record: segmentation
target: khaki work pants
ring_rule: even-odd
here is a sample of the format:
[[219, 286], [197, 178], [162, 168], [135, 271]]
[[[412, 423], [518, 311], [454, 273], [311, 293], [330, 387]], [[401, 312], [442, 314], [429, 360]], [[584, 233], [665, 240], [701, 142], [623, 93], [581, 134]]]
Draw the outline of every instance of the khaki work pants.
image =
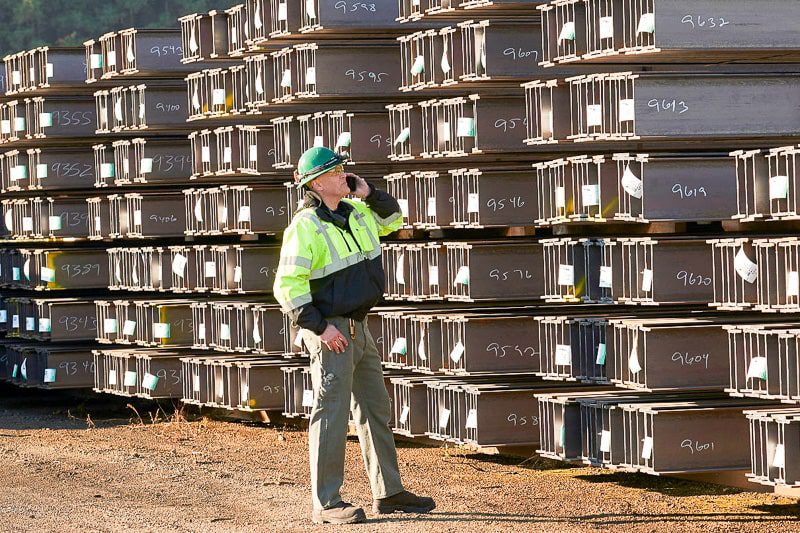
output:
[[351, 337], [351, 321], [345, 317], [327, 318], [346, 338], [349, 344], [344, 353], [336, 353], [329, 350], [313, 332], [303, 329], [302, 337], [311, 355], [311, 371], [314, 399], [309, 425], [309, 450], [313, 506], [315, 510], [330, 508], [341, 502], [340, 489], [343, 483], [346, 439], [350, 411], [355, 423], [366, 469], [370, 482], [373, 498], [385, 498], [403, 491], [397, 460], [394, 438], [389, 426], [391, 412], [390, 399], [385, 386], [380, 358], [366, 321], [353, 321], [355, 336]]

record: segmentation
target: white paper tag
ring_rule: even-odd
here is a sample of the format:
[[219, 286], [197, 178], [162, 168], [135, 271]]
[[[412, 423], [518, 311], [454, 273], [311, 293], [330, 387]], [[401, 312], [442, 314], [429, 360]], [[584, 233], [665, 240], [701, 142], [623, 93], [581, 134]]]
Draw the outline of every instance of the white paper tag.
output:
[[464, 285], [469, 285], [469, 267], [465, 266], [461, 266], [457, 272], [454, 282], [454, 286], [459, 284]]
[[11, 132], [11, 121], [9, 120], [4, 120], [0, 121], [0, 133], [5, 134], [10, 134]]
[[242, 279], [242, 270], [241, 266], [236, 266], [234, 269], [234, 283], [241, 283]]
[[630, 165], [627, 165], [624, 172], [621, 180], [621, 184], [624, 190], [630, 195], [638, 199], [641, 199], [643, 195], [643, 183], [630, 169]]
[[774, 457], [773, 456], [772, 466], [779, 469], [785, 468], [785, 444], [777, 444], [775, 448]]
[[747, 378], [752, 379], [757, 379], [766, 380], [767, 376], [767, 357], [754, 357], [749, 364], [747, 374]]
[[308, 67], [306, 70], [305, 82], [306, 86], [316, 84], [316, 71], [315, 67]]
[[558, 44], [565, 40], [574, 40], [575, 36], [575, 22], [566, 22], [562, 27], [558, 39]]
[[654, 13], [644, 13], [641, 17], [637, 26], [637, 34], [644, 33], [654, 33], [655, 29], [655, 24]]
[[477, 429], [478, 418], [477, 417], [477, 409], [470, 409], [468, 412], [466, 421], [465, 426], [466, 429]]
[[113, 178], [115, 173], [114, 172], [114, 163], [101, 163], [100, 176], [102, 178]]
[[449, 409], [442, 408], [440, 412], [438, 423], [440, 429], [446, 429], [449, 422], [451, 412]]
[[26, 328], [25, 326], [26, 331], [32, 332], [36, 330], [36, 321], [35, 317], [26, 317], [25, 321], [26, 325]]
[[16, 117], [14, 120], [14, 131], [16, 132], [20, 132], [25, 131], [26, 125], [26, 121], [24, 117]]
[[116, 386], [117, 384], [117, 373], [114, 369], [109, 372], [108, 378], [108, 382], [109, 386]]
[[740, 249], [734, 259], [734, 266], [737, 273], [742, 279], [748, 283], [754, 283], [758, 276], [758, 265], [750, 260], [743, 248]]
[[204, 163], [210, 163], [211, 161], [211, 156], [210, 147], [204, 145], [201, 149], [201, 162]]
[[284, 3], [279, 3], [278, 6], [278, 20], [281, 21], [286, 21], [288, 17], [287, 14], [287, 5], [284, 1]]
[[779, 175], [769, 178], [769, 196], [770, 200], [787, 199], [789, 190], [789, 178], [785, 175]]
[[311, 408], [314, 404], [314, 398], [313, 391], [307, 389], [303, 391], [302, 404], [303, 407]]
[[427, 361], [427, 355], [425, 343], [424, 332], [421, 332], [420, 336], [422, 337], [418, 344], [417, 349], [417, 355], [421, 361]]
[[598, 344], [595, 364], [600, 365], [605, 365], [607, 354], [607, 349], [605, 343]]
[[351, 132], [347, 131], [343, 131], [339, 135], [335, 144], [335, 148], [347, 148], [351, 146], [352, 139]]
[[131, 320], [125, 320], [123, 327], [123, 335], [127, 336], [131, 336], [134, 335], [136, 328], [136, 322]]
[[470, 117], [460, 117], [457, 121], [457, 137], [475, 137], [475, 126], [474, 119]]
[[631, 121], [635, 120], [635, 103], [634, 99], [619, 99], [619, 118], [620, 122]]
[[56, 380], [56, 369], [54, 368], [46, 368], [44, 372], [44, 377], [43, 379], [44, 383], [54, 383]]
[[199, 341], [205, 341], [206, 339], [206, 328], [205, 323], [202, 323], [197, 326], [198, 330], [197, 331], [197, 336]]
[[39, 321], [38, 332], [41, 333], [46, 333], [51, 332], [51, 320], [48, 318], [40, 318]]
[[258, 146], [256, 145], [249, 145], [248, 152], [248, 158], [250, 162], [254, 162], [254, 163], [258, 161]]
[[445, 142], [449, 142], [451, 141], [451, 137], [450, 124], [448, 121], [444, 121], [442, 124], [441, 132], [442, 136], [442, 140]]
[[598, 104], [591, 104], [593, 105], [588, 105], [586, 110], [587, 116], [587, 127], [596, 127], [602, 125], [602, 106]]
[[106, 318], [103, 322], [103, 333], [107, 335], [110, 334], [117, 334], [117, 320], [112, 318]]
[[23, 165], [18, 165], [10, 168], [10, 177], [11, 181], [17, 181], [25, 179], [27, 176], [27, 167]]
[[182, 278], [184, 277], [188, 260], [185, 256], [180, 253], [176, 253], [172, 261], [172, 271], [177, 277]]
[[14, 314], [13, 316], [12, 314], [12, 328], [19, 328], [19, 316], [18, 314]]
[[407, 351], [407, 343], [405, 337], [398, 337], [394, 342], [390, 351], [391, 355], [392, 354], [406, 355]]
[[133, 215], [133, 222], [134, 226], [141, 226], [142, 222], [142, 214], [141, 210], [134, 210]]
[[468, 193], [467, 212], [470, 213], [478, 213], [480, 209], [479, 198], [479, 193]]
[[437, 203], [435, 197], [429, 197], [427, 201], [427, 217], [431, 218], [435, 218], [437, 214]]
[[50, 231], [57, 231], [62, 229], [62, 218], [59, 216], [48, 216], [48, 224]]
[[407, 423], [410, 412], [410, 409], [408, 405], [403, 405], [401, 411], [399, 419], [399, 424], [403, 425]]
[[788, 271], [786, 274], [786, 297], [795, 297], [800, 296], [800, 277], [797, 271]]
[[630, 353], [628, 361], [629, 369], [632, 374], [638, 374], [642, 369], [641, 365], [638, 358], [638, 350], [636, 346], [634, 346]]
[[404, 268], [404, 264], [405, 256], [401, 254], [397, 259], [397, 263], [395, 271], [395, 279], [397, 283], [401, 285], [405, 285]]
[[404, 219], [408, 219], [409, 217], [409, 209], [408, 200], [406, 199], [397, 199], [399, 205], [401, 210], [402, 215]]
[[231, 336], [230, 325], [225, 323], [221, 323], [220, 326], [220, 339], [224, 341], [229, 341], [231, 340]]
[[607, 430], [603, 430], [601, 433], [600, 446], [600, 451], [606, 453], [611, 452], [611, 432]]
[[321, 147], [325, 146], [325, 141], [323, 136], [319, 135], [318, 135], [314, 137], [313, 147]]
[[204, 264], [204, 278], [213, 278], [217, 276], [216, 267], [216, 262], [212, 261], [206, 261]]
[[643, 440], [642, 452], [641, 454], [642, 458], [647, 460], [651, 459], [653, 450], [653, 437], [645, 437]]
[[99, 69], [103, 67], [103, 58], [102, 54], [90, 54], [90, 69]]
[[224, 106], [226, 102], [226, 93], [224, 89], [214, 89], [212, 92], [212, 105], [216, 106], [220, 105]]
[[128, 387], [132, 387], [136, 386], [137, 372], [133, 371], [125, 371], [123, 379], [123, 386]]
[[193, 392], [200, 392], [201, 389], [200, 384], [200, 376], [196, 374], [192, 376], [193, 390]]
[[22, 222], [22, 230], [25, 231], [33, 231], [33, 221], [32, 217], [23, 217]]
[[614, 30], [613, 17], [607, 16], [605, 17], [601, 17], [599, 21], [599, 34], [601, 39], [613, 38], [614, 34]]
[[411, 68], [410, 71], [413, 76], [417, 76], [424, 72], [425, 68], [425, 59], [423, 55], [416, 56]]
[[303, 349], [303, 341], [302, 334], [303, 330], [301, 328], [297, 333], [294, 339], [293, 344], [293, 345], [299, 349]]
[[153, 337], [159, 339], [166, 339], [170, 338], [170, 323], [153, 323]]
[[442, 56], [440, 63], [441, 69], [444, 74], [448, 74], [452, 70], [451, 67], [447, 53], [447, 50], [445, 50]]
[[572, 360], [572, 351], [570, 345], [557, 344], [555, 352], [555, 364], [558, 366], [571, 366]]
[[642, 281], [641, 290], [644, 292], [650, 292], [652, 288], [653, 278], [653, 271], [650, 269], [644, 269], [642, 273]]
[[565, 189], [564, 187], [556, 187], [554, 191], [555, 203], [556, 207], [562, 209], [566, 208]]
[[410, 129], [411, 128], [407, 127], [401, 131], [395, 139], [394, 141], [394, 145], [396, 145], [401, 144], [407, 141], [410, 137]]
[[283, 72], [281, 81], [280, 86], [283, 88], [291, 88], [292, 84], [292, 74], [291, 69], [285, 69]]
[[449, 355], [450, 358], [453, 362], [458, 363], [462, 357], [465, 352], [465, 347], [461, 341], [458, 341], [454, 347], [451, 351]]
[[558, 286], [572, 286], [575, 284], [574, 277], [574, 265], [559, 264], [558, 281]]
[[143, 377], [142, 384], [142, 388], [151, 391], [155, 390], [157, 386], [159, 379], [157, 376], [149, 373], [145, 373]]
[[52, 127], [53, 123], [52, 122], [52, 113], [47, 112], [39, 113], [39, 126], [42, 128], [48, 127]]
[[437, 265], [428, 265], [428, 279], [429, 287], [438, 286], [439, 284], [439, 270]]
[[257, 318], [255, 318], [252, 333], [252, 339], [255, 344], [260, 344], [263, 340], [261, 335], [259, 322]]
[[55, 270], [48, 267], [41, 267], [40, 277], [42, 281], [50, 283], [55, 281]]
[[249, 205], [240, 206], [239, 213], [238, 212], [237, 222], [241, 224], [242, 223], [247, 223], [251, 222], [251, 211]]
[[100, 216], [95, 216], [94, 219], [94, 228], [95, 232], [101, 232], [102, 226], [102, 220]]
[[601, 288], [612, 288], [612, 284], [613, 276], [612, 267], [602, 266], [600, 267], [599, 286]]
[[8, 319], [7, 310], [0, 310], [0, 323], [7, 323]]
[[600, 202], [600, 189], [599, 185], [595, 184], [588, 185], [582, 185], [582, 202], [584, 207], [595, 206], [599, 206]]

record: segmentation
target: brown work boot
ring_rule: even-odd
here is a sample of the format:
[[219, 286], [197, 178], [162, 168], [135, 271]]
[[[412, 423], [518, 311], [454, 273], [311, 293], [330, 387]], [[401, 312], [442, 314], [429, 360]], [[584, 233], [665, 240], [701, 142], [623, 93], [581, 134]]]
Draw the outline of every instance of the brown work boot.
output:
[[347, 524], [360, 523], [366, 521], [366, 515], [363, 509], [345, 502], [341, 502], [333, 507], [321, 510], [314, 510], [312, 514], [312, 521], [317, 524]]
[[413, 513], [428, 513], [436, 507], [434, 500], [429, 497], [420, 497], [408, 491], [404, 491], [390, 497], [373, 500], [373, 512], [377, 514], [387, 514], [396, 512]]

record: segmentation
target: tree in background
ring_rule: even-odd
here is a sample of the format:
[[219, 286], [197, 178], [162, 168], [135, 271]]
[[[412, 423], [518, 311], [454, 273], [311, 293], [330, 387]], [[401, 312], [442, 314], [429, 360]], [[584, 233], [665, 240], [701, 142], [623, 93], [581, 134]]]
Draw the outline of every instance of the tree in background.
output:
[[129, 28], [179, 28], [178, 18], [191, 13], [206, 12], [213, 9], [222, 10], [243, 2], [232, 0], [0, 0], [0, 54], [5, 55], [41, 46], [81, 46], [83, 42], [108, 32]]

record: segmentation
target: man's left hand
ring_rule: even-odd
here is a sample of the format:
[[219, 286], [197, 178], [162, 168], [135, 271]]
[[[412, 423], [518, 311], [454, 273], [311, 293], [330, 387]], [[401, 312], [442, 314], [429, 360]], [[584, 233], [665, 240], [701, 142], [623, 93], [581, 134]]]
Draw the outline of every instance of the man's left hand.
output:
[[362, 178], [356, 175], [351, 173], [347, 173], [347, 176], [351, 176], [355, 178], [356, 184], [356, 190], [352, 193], [357, 197], [362, 199], [370, 194], [370, 188], [366, 181]]

